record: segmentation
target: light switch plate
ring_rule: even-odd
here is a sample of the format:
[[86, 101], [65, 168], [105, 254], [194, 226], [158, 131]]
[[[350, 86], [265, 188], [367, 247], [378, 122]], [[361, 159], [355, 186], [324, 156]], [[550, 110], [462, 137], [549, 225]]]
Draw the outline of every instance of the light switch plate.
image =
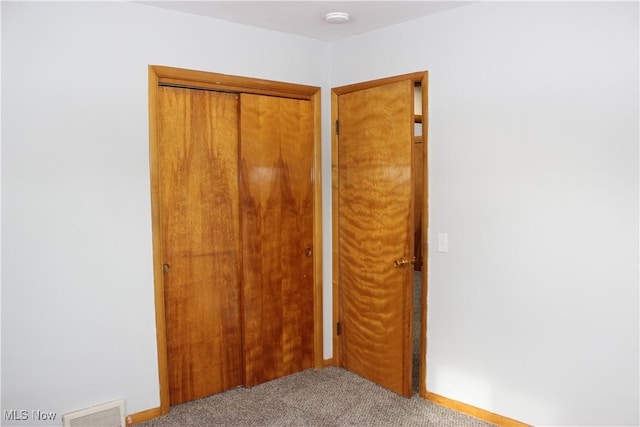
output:
[[444, 253], [448, 253], [448, 233], [438, 233], [438, 251]]

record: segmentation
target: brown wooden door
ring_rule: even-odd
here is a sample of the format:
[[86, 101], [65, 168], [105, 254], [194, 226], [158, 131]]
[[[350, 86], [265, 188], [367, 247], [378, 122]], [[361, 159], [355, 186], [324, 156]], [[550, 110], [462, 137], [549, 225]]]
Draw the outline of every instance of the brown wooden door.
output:
[[239, 196], [237, 180], [238, 172], [238, 97], [234, 94], [181, 88], [159, 87], [157, 92], [160, 216], [164, 274], [166, 333], [170, 396], [171, 405], [192, 400], [240, 385], [243, 380], [239, 276], [240, 260]]
[[413, 208], [412, 155], [414, 118], [413, 113], [413, 81], [408, 79], [338, 94], [339, 133], [338, 138], [338, 233], [340, 308], [339, 318], [341, 327], [340, 346], [340, 360], [343, 367], [407, 397], [411, 395], [412, 343], [412, 295], [413, 269], [410, 263], [402, 264], [402, 260], [410, 261], [413, 255]]
[[241, 212], [243, 251], [243, 269], [245, 385], [250, 386], [312, 367], [314, 354], [313, 275], [313, 160], [314, 128], [313, 109], [311, 101], [245, 94], [241, 94], [240, 115]]

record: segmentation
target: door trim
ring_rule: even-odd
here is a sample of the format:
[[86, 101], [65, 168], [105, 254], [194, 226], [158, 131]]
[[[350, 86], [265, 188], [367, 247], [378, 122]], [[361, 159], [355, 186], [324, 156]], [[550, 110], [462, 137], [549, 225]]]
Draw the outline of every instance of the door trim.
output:
[[164, 291], [161, 244], [163, 240], [161, 232], [159, 190], [157, 114], [157, 89], [160, 84], [180, 87], [242, 93], [247, 93], [308, 100], [312, 102], [314, 114], [313, 183], [314, 187], [313, 249], [314, 290], [314, 368], [324, 368], [323, 351], [322, 300], [322, 259], [321, 150], [320, 88], [318, 87], [192, 70], [153, 65], [148, 66], [149, 119], [149, 149], [152, 227], [154, 293], [160, 401], [160, 415], [168, 414], [170, 407], [166, 333]]
[[429, 186], [428, 177], [428, 125], [429, 121], [428, 108], [428, 71], [422, 71], [332, 88], [331, 101], [331, 133], [332, 143], [331, 147], [332, 177], [332, 273], [333, 332], [333, 366], [341, 366], [340, 344], [337, 327], [340, 317], [340, 288], [339, 279], [340, 275], [339, 250], [339, 161], [338, 138], [336, 131], [336, 125], [338, 118], [338, 99], [340, 95], [401, 81], [410, 80], [421, 85], [422, 101], [422, 117], [420, 121], [422, 129], [422, 140], [424, 172], [424, 203], [422, 217], [422, 234], [421, 241], [423, 260], [421, 276], [422, 284], [422, 303], [420, 342], [419, 393], [421, 397], [426, 398], [427, 394], [426, 383], [426, 347], [428, 278], [428, 235], [429, 205], [428, 190]]

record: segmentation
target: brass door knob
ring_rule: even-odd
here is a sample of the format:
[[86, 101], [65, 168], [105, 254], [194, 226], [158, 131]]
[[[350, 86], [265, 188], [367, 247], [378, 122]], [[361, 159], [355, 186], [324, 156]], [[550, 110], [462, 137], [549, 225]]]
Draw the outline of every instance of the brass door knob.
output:
[[408, 264], [415, 264], [416, 260], [416, 257], [412, 257], [412, 258], [410, 261], [405, 258], [406, 257], [401, 257], [403, 258], [397, 259], [394, 262], [394, 266], [398, 268]]
[[405, 257], [401, 257], [403, 258], [397, 259], [394, 262], [394, 266], [396, 267], [400, 267], [405, 265], [409, 263], [409, 262]]

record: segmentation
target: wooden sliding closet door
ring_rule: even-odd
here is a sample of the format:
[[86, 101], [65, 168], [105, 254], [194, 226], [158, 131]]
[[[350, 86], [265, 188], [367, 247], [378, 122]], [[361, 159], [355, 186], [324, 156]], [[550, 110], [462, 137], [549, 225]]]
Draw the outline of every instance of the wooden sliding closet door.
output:
[[161, 412], [166, 414], [171, 406], [242, 385], [249, 386], [322, 364], [321, 247], [321, 230], [319, 100], [321, 90], [317, 87], [160, 66], [149, 66], [149, 120], [154, 277]]
[[210, 395], [242, 384], [243, 380], [240, 292], [240, 246], [238, 172], [238, 98], [236, 94], [160, 86], [157, 91], [159, 198], [165, 297], [167, 356], [171, 405]]
[[243, 272], [245, 385], [250, 386], [312, 367], [314, 353], [313, 257], [313, 160], [314, 126], [313, 107], [310, 101], [246, 94], [240, 96], [240, 169]]

